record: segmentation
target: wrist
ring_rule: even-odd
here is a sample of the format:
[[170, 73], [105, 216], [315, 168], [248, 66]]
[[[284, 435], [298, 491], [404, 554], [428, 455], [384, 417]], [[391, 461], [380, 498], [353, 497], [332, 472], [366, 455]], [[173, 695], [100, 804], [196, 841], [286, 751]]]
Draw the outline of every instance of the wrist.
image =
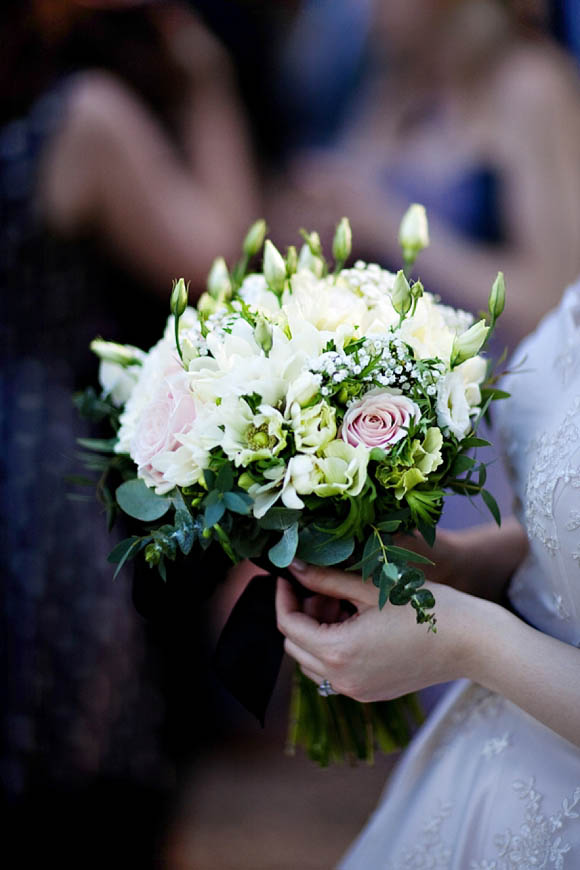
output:
[[498, 691], [498, 676], [501, 672], [503, 665], [501, 658], [505, 645], [505, 639], [512, 636], [520, 621], [503, 607], [489, 600], [469, 596], [470, 600], [469, 613], [460, 640], [464, 676], [481, 685], [494, 691]]

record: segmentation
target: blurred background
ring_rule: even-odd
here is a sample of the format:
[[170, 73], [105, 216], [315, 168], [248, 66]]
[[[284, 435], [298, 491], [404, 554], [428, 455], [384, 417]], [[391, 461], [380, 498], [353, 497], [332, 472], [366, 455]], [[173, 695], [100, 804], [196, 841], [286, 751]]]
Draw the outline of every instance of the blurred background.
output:
[[[53, 860], [61, 867], [125, 867], [185, 870], [321, 870], [332, 867], [375, 805], [394, 760], [377, 758], [376, 766], [320, 770], [303, 757], [283, 755], [291, 668], [285, 664], [264, 730], [216, 684], [209, 663], [219, 630], [250, 574], [239, 568], [208, 597], [228, 566], [213, 558], [175, 572], [164, 587], [126, 569], [114, 583], [105, 557], [114, 543], [96, 500], [75, 497], [76, 437], [97, 432], [79, 421], [70, 397], [97, 377], [87, 344], [95, 335], [148, 347], [160, 336], [173, 277], [184, 276], [198, 296], [215, 255], [234, 261], [249, 223], [263, 215], [279, 248], [299, 242], [299, 228], [318, 229], [327, 246], [342, 215], [352, 220], [355, 255], [398, 269], [397, 226], [409, 202], [422, 201], [428, 208], [432, 244], [417, 263], [423, 284], [449, 303], [475, 311], [483, 308], [498, 267], [505, 271], [509, 300], [493, 350], [497, 355], [531, 331], [580, 271], [580, 10], [576, 0], [301, 0], [5, 0], [0, 17], [0, 335], [1, 747], [2, 808], [15, 868]], [[491, 453], [492, 488], [505, 512], [510, 512], [509, 483]], [[452, 500], [443, 522], [453, 527], [487, 520], [478, 510], [455, 509]], [[427, 710], [436, 698], [437, 689], [424, 697]]]

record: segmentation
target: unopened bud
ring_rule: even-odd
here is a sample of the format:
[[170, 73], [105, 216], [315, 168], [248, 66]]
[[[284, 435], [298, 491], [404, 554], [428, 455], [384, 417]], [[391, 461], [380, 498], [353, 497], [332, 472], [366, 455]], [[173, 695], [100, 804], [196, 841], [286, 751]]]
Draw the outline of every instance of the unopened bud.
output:
[[174, 282], [170, 303], [170, 308], [173, 315], [178, 318], [181, 317], [187, 307], [188, 299], [188, 289], [183, 278], [180, 278], [178, 281]]
[[322, 257], [322, 247], [320, 239], [318, 232], [314, 231], [309, 233], [302, 231], [304, 238], [313, 255], [318, 257]]
[[288, 277], [296, 272], [298, 267], [298, 256], [297, 251], [295, 246], [292, 245], [287, 248], [286, 265]]
[[490, 330], [483, 319], [474, 324], [467, 330], [454, 338], [451, 355], [451, 366], [454, 367], [477, 355], [484, 343]]
[[243, 242], [243, 252], [249, 257], [256, 255], [260, 250], [264, 242], [265, 236], [267, 229], [265, 219], [259, 219], [251, 226]]
[[200, 315], [208, 317], [216, 312], [220, 306], [218, 302], [208, 293], [204, 291], [199, 298], [197, 305], [197, 309]]
[[158, 565], [160, 561], [163, 554], [162, 548], [158, 541], [154, 541], [147, 545], [145, 549], [145, 560], [150, 566], [154, 566]]
[[306, 269], [310, 271], [318, 278], [322, 277], [324, 270], [324, 263], [322, 259], [312, 253], [308, 244], [304, 244], [301, 249], [298, 258], [298, 269]]
[[123, 345], [101, 339], [94, 339], [90, 344], [90, 349], [104, 362], [112, 362], [124, 367], [128, 367], [134, 365], [141, 365], [145, 355], [140, 349], [129, 345]]
[[415, 281], [411, 287], [411, 293], [414, 300], [418, 300], [423, 296], [424, 292], [424, 288], [422, 282], [419, 280]]
[[407, 314], [411, 307], [413, 299], [408, 281], [402, 269], [397, 272], [393, 288], [391, 298], [392, 304], [394, 309], [399, 315], [403, 316]]
[[253, 334], [256, 342], [264, 351], [267, 356], [272, 347], [272, 328], [270, 324], [263, 315], [258, 315]]
[[243, 472], [238, 479], [237, 483], [240, 488], [247, 490], [256, 482], [252, 476], [252, 475], [247, 472]]
[[209, 293], [214, 299], [222, 301], [231, 297], [232, 290], [230, 277], [227, 266], [223, 257], [217, 257], [214, 261], [208, 275], [207, 284], [207, 288]]
[[503, 312], [505, 304], [505, 282], [503, 272], [499, 271], [493, 285], [489, 298], [488, 307], [492, 320], [495, 321]]
[[270, 289], [280, 296], [284, 288], [286, 277], [286, 265], [283, 258], [278, 250], [270, 240], [266, 240], [264, 247], [263, 274]]
[[350, 255], [352, 247], [352, 232], [348, 218], [343, 217], [337, 226], [333, 241], [333, 255], [336, 262], [343, 263], [347, 260]]
[[430, 241], [429, 237], [428, 224], [426, 213], [424, 206], [414, 202], [407, 210], [401, 221], [399, 232], [399, 241], [406, 261], [414, 261], [420, 251], [429, 246]]

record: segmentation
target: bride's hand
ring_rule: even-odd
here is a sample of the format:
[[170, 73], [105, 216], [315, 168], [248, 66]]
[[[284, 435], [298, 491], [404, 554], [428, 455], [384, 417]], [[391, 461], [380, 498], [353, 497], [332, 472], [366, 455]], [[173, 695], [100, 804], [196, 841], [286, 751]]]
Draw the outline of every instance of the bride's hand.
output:
[[470, 666], [472, 627], [481, 607], [487, 607], [486, 603], [439, 584], [430, 584], [437, 600], [438, 633], [434, 634], [416, 623], [414, 610], [410, 607], [387, 606], [380, 612], [378, 608], [376, 588], [369, 582], [363, 583], [361, 578], [335, 569], [316, 568], [295, 563], [292, 568], [302, 584], [321, 596], [350, 602], [357, 612], [342, 621], [321, 621], [305, 611], [287, 581], [279, 580], [276, 604], [279, 628], [286, 637], [285, 649], [300, 665], [305, 674], [318, 684], [327, 678], [336, 691], [362, 701], [389, 699], [433, 684], [469, 675]]

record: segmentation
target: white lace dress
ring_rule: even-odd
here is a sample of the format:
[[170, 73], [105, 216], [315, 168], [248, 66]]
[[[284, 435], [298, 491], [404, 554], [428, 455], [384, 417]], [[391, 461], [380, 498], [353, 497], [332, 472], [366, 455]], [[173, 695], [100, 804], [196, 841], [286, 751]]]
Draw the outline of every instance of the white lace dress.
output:
[[[580, 870], [580, 749], [556, 734], [504, 698], [464, 679], [453, 686], [412, 744], [390, 782], [384, 799], [339, 866], [346, 870]], [[518, 349], [513, 362], [527, 357], [521, 372], [510, 376], [505, 386], [513, 396], [501, 405], [500, 429], [518, 503], [517, 509], [530, 537], [530, 553], [511, 581], [509, 596], [515, 608], [530, 624], [563, 641], [580, 647], [580, 284], [567, 290], [560, 305]]]

